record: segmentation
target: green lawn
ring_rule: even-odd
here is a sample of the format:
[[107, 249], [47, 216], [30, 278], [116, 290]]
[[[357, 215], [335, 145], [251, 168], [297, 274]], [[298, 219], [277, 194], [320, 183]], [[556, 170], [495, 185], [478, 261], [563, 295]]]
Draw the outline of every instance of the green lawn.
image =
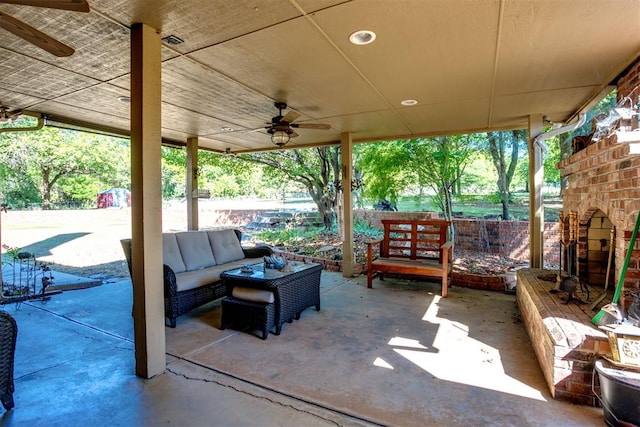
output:
[[[502, 207], [495, 195], [488, 195], [465, 195], [454, 198], [453, 207], [453, 212], [460, 212], [468, 216], [483, 217], [489, 215], [502, 215]], [[437, 207], [432, 201], [431, 196], [425, 195], [421, 196], [402, 196], [397, 204], [398, 210], [406, 212], [413, 211], [438, 211]], [[529, 193], [515, 193], [511, 196], [513, 201], [510, 207], [511, 220], [529, 220]], [[545, 222], [557, 222], [559, 213], [562, 208], [562, 199], [556, 194], [544, 195]], [[312, 202], [311, 198], [286, 200], [283, 204], [286, 209], [308, 208]], [[368, 209], [372, 209], [375, 202], [365, 201], [364, 206]]]
[[[502, 215], [502, 205], [496, 201], [494, 195], [467, 195], [454, 198], [453, 207], [453, 212], [460, 212], [468, 216], [472, 216], [483, 217], [487, 215]], [[438, 211], [437, 207], [432, 201], [430, 196], [405, 196], [400, 198], [397, 207], [399, 211]], [[529, 220], [529, 197], [528, 193], [517, 193], [513, 195], [513, 202], [510, 206], [511, 219], [516, 220]], [[560, 209], [562, 208], [562, 200], [556, 195], [544, 197], [545, 217], [545, 222], [557, 222]], [[373, 206], [371, 203], [365, 206]]]

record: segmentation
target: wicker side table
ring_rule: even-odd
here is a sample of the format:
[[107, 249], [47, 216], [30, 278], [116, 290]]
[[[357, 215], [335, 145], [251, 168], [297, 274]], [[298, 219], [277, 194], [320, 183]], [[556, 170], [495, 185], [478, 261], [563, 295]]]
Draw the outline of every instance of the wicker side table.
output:
[[271, 269], [264, 269], [262, 263], [249, 266], [253, 269], [245, 273], [239, 268], [221, 273], [221, 278], [226, 286], [228, 295], [232, 294], [234, 287], [238, 286], [246, 288], [252, 288], [272, 292], [275, 300], [275, 320], [276, 336], [280, 333], [282, 326], [285, 322], [291, 323], [295, 319], [299, 319], [301, 314], [306, 308], [315, 306], [316, 311], [320, 311], [320, 285], [322, 265], [314, 263], [289, 262], [289, 271], [282, 271]]
[[222, 308], [221, 329], [226, 329], [226, 327], [232, 325], [237, 328], [244, 327], [262, 331], [262, 340], [267, 340], [269, 332], [275, 325], [275, 303], [262, 303], [243, 300], [232, 297], [225, 297], [221, 303]]

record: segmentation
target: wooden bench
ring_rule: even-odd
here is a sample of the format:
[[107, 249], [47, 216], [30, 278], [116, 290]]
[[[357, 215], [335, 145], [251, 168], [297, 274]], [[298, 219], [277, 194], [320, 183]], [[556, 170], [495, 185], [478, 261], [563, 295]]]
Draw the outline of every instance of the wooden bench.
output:
[[[451, 264], [453, 248], [452, 242], [447, 241], [447, 229], [450, 225], [450, 221], [438, 220], [382, 220], [384, 231], [384, 238], [368, 242], [368, 257], [367, 261], [368, 273], [367, 287], [372, 289], [372, 282], [375, 275], [383, 279], [383, 273], [391, 273], [412, 276], [436, 277], [441, 279], [442, 287], [441, 296], [447, 297], [448, 277], [451, 272]], [[375, 259], [374, 247], [379, 246], [379, 257]]]

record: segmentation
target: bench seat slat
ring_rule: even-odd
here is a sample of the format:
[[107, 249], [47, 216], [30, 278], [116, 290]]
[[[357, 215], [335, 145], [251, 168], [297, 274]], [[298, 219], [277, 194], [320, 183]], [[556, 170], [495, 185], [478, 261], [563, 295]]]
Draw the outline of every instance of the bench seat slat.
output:
[[[435, 277], [442, 277], [443, 272], [443, 268], [437, 259], [426, 260], [422, 259], [413, 260], [394, 257], [387, 258], [379, 258], [371, 263], [376, 268], [382, 269], [387, 272], [422, 275], [427, 275]], [[448, 268], [448, 272], [450, 272], [451, 267], [449, 264]]]
[[[451, 272], [452, 243], [446, 241], [446, 232], [451, 222], [440, 220], [381, 220], [384, 228], [383, 238], [368, 243], [368, 288], [372, 288], [373, 277], [377, 275], [382, 278], [382, 273], [391, 273], [411, 276], [436, 277], [441, 279], [442, 287], [441, 295], [446, 298], [448, 285], [448, 277]], [[380, 252], [379, 258], [374, 259], [373, 247], [378, 245]], [[438, 257], [429, 256], [433, 254]]]

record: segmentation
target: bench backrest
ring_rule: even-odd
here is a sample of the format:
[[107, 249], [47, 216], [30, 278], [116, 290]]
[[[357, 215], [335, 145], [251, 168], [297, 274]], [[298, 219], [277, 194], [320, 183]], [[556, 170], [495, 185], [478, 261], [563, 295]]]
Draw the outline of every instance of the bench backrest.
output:
[[412, 259], [438, 259], [442, 264], [442, 253], [441, 246], [447, 242], [447, 229], [451, 223], [444, 220], [381, 220], [384, 230], [383, 242], [382, 242], [380, 255], [383, 257], [400, 257]]

